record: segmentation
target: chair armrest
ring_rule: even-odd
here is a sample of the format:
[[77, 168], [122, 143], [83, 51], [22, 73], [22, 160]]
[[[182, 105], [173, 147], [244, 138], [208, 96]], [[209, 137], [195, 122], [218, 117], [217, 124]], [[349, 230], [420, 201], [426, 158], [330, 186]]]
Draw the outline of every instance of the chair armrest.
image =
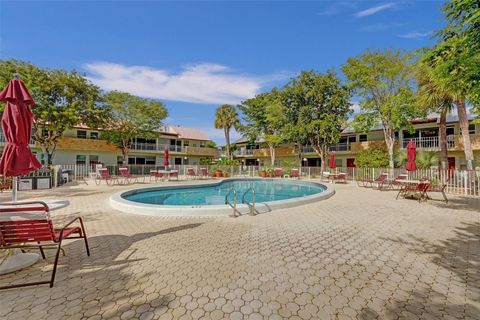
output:
[[[66, 229], [72, 224], [78, 220], [83, 229], [83, 221], [81, 217], [76, 217], [65, 225], [60, 229], [60, 239], [57, 240], [60, 241], [63, 239], [63, 234]], [[83, 232], [83, 230], [81, 231]]]

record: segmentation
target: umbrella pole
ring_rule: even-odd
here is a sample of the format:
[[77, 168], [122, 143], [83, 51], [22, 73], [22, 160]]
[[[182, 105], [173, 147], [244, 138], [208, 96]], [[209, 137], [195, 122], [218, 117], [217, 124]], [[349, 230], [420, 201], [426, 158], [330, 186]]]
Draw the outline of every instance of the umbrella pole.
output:
[[17, 202], [17, 198], [18, 182], [18, 177], [13, 177], [12, 188], [12, 202]]

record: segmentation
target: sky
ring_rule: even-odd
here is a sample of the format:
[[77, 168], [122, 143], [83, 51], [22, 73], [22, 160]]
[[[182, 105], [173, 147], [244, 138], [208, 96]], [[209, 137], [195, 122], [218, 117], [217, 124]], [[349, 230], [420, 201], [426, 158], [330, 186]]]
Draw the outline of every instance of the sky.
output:
[[68, 69], [75, 69], [83, 73], [93, 82], [105, 90], [118, 90], [164, 102], [169, 110], [168, 124], [201, 129], [213, 140], [220, 144], [224, 143], [223, 131], [213, 128], [215, 109], [223, 103], [236, 104], [257, 94], [283, 85], [303, 70], [325, 71], [332, 68], [339, 72], [348, 57], [357, 55], [368, 49], [393, 49], [414, 50], [434, 43], [433, 34], [443, 26], [442, 1], [44, 1], [0, 0], [0, 58], [25, 60], [42, 67]]

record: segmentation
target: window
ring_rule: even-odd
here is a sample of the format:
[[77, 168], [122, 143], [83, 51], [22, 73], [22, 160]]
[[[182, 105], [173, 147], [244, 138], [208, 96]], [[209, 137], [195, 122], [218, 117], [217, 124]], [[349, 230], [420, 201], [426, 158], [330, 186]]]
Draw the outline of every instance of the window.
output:
[[468, 130], [469, 128], [469, 134], [475, 134], [476, 132], [475, 124], [469, 124]]
[[76, 164], [79, 165], [85, 165], [86, 163], [86, 155], [76, 155]]
[[89, 155], [89, 162], [92, 166], [93, 165], [101, 163], [99, 161], [99, 156], [97, 155]]
[[129, 157], [128, 163], [131, 165], [146, 165], [144, 164], [151, 165], [155, 165], [156, 163], [156, 158], [154, 157]]
[[206, 145], [205, 141], [201, 141], [200, 143], [200, 147], [205, 147]]
[[123, 157], [121, 156], [117, 156], [117, 164], [119, 165], [123, 165]]
[[90, 139], [94, 140], [98, 140], [99, 138], [99, 132], [90, 132]]
[[88, 138], [87, 137], [87, 131], [83, 130], [77, 130], [77, 138], [84, 139]]
[[359, 136], [359, 141], [361, 142], [363, 141], [367, 141], [368, 139], [368, 138], [367, 134], [362, 134], [360, 135]]
[[145, 160], [145, 164], [150, 165], [155, 165], [156, 163], [156, 158], [154, 157], [146, 157]]

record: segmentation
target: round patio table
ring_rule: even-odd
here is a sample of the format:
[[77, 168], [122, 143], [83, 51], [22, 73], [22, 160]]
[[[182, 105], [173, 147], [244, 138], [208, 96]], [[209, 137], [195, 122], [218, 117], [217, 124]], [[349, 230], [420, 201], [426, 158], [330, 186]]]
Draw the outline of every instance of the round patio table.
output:
[[[39, 260], [40, 256], [39, 254], [30, 252], [24, 253], [17, 249], [12, 250], [6, 250], [6, 252], [0, 254], [0, 275], [6, 274], [20, 270], [30, 266], [34, 264]], [[71, 203], [67, 200], [63, 200], [52, 199], [48, 200], [41, 200], [46, 203], [51, 211], [57, 210], [68, 206]], [[23, 218], [21, 212], [15, 215], [18, 217]], [[7, 206], [3, 206], [0, 202], [0, 208], [7, 208]], [[28, 200], [25, 200], [26, 203]], [[1, 219], [1, 213], [0, 216]]]

